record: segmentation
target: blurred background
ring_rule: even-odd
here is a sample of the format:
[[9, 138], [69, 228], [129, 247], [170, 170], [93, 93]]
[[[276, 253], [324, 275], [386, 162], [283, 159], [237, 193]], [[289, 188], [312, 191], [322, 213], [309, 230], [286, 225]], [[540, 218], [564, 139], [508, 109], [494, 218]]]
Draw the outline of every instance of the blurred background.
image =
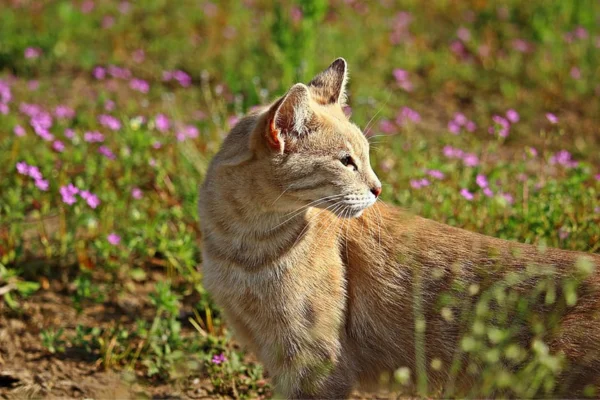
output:
[[[202, 285], [196, 193], [208, 163], [235, 121], [253, 106], [273, 101], [295, 82], [306, 82], [338, 57], [346, 58], [350, 71], [348, 112], [371, 139], [373, 166], [384, 184], [383, 199], [432, 219], [506, 239], [592, 252], [600, 250], [600, 2], [592, 0], [535, 1], [455, 0], [406, 1], [304, 0], [278, 2], [263, 0], [229, 1], [0, 0], [0, 395], [18, 397], [219, 397], [254, 398], [272, 396], [268, 378], [257, 361], [237, 347]], [[525, 353], [545, 366], [537, 373], [507, 374], [502, 388], [508, 396], [530, 397], [550, 392], [561, 361]], [[470, 395], [484, 397], [497, 390], [498, 364], [472, 354], [487, 366]], [[401, 370], [396, 377], [398, 392], [410, 395], [411, 374]]]

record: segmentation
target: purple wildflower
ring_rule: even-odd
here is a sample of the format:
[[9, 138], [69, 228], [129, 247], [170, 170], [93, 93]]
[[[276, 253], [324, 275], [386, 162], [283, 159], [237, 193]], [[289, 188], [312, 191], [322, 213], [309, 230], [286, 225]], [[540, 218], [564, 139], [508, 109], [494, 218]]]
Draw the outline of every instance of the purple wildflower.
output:
[[464, 164], [468, 167], [473, 167], [479, 165], [479, 159], [475, 154], [471, 153], [466, 153], [463, 157], [462, 159]]
[[165, 132], [169, 130], [170, 126], [170, 122], [168, 118], [163, 114], [161, 113], [162, 114], [158, 114], [155, 118], [155, 123], [156, 127], [159, 131], [164, 133]]
[[581, 74], [581, 70], [577, 67], [572, 67], [570, 71], [570, 75], [572, 78], [577, 80], [581, 79], [582, 75]]
[[47, 180], [41, 179], [36, 179], [35, 182], [36, 187], [41, 190], [43, 191], [47, 191], [49, 187], [49, 183]]
[[106, 69], [102, 67], [98, 66], [96, 66], [93, 70], [93, 75], [97, 80], [101, 80], [105, 79], [106, 75]]
[[483, 190], [483, 194], [487, 197], [493, 197], [493, 192], [489, 187], [485, 187]]
[[24, 57], [27, 59], [35, 59], [39, 57], [42, 54], [41, 49], [40, 49], [36, 47], [29, 47], [25, 49], [24, 53]]
[[482, 174], [478, 174], [476, 177], [476, 181], [477, 185], [481, 188], [485, 188], [488, 187], [488, 182], [487, 178], [483, 175]]
[[442, 172], [438, 170], [430, 170], [426, 172], [428, 175], [436, 179], [440, 179], [440, 180], [445, 178], [445, 174]]
[[135, 62], [138, 63], [142, 63], [145, 59], [145, 51], [142, 49], [137, 49], [132, 53], [132, 57]]
[[177, 70], [173, 72], [173, 78], [178, 81], [179, 84], [183, 87], [188, 87], [191, 85], [192, 81], [191, 76], [185, 72], [180, 70]]
[[554, 124], [558, 123], [558, 119], [556, 115], [552, 113], [546, 113], [545, 115], [548, 120], [551, 124]]
[[457, 37], [464, 42], [466, 42], [470, 40], [471, 36], [470, 32], [467, 28], [463, 27], [460, 27], [457, 31]]
[[111, 100], [107, 100], [105, 103], [104, 108], [107, 111], [113, 111], [115, 107], [115, 102]]
[[75, 133], [73, 129], [67, 128], [64, 132], [64, 136], [69, 139], [73, 139], [75, 137]]
[[130, 3], [127, 1], [121, 1], [118, 7], [120, 13], [122, 14], [126, 14], [129, 12], [130, 8]]
[[420, 114], [416, 111], [408, 107], [402, 107], [396, 118], [396, 123], [400, 126], [404, 125], [406, 121], [409, 121], [413, 123], [417, 123], [421, 122], [421, 118]]
[[518, 38], [512, 41], [512, 47], [517, 51], [523, 53], [528, 53], [532, 50], [533, 46], [530, 43], [523, 39]]
[[63, 202], [66, 204], [71, 205], [75, 203], [76, 199], [75, 195], [79, 192], [79, 189], [73, 185], [71, 184], [70, 184], [66, 186], [62, 186], [59, 190], [60, 195], [61, 194]]
[[452, 121], [448, 122], [448, 129], [452, 134], [457, 135], [460, 133], [460, 127], [455, 121]]
[[379, 127], [380, 131], [384, 133], [389, 134], [394, 132], [395, 128], [394, 124], [389, 120], [388, 119], [384, 119], [380, 121]]
[[29, 166], [28, 168], [27, 175], [34, 179], [34, 180], [43, 179], [42, 173], [41, 172], [37, 166]]
[[422, 179], [415, 179], [410, 181], [410, 185], [415, 189], [418, 189], [429, 186], [431, 184], [429, 180], [425, 178], [420, 178]]
[[501, 196], [505, 199], [507, 203], [512, 205], [514, 202], [514, 198], [511, 194], [507, 193], [502, 193]]
[[477, 126], [476, 125], [474, 122], [469, 120], [466, 124], [465, 127], [468, 132], [473, 132], [475, 131]]
[[115, 18], [114, 17], [110, 15], [107, 15], [103, 17], [102, 22], [102, 28], [105, 29], [109, 29], [113, 26], [115, 22]]
[[130, 81], [130, 88], [145, 94], [149, 92], [150, 87], [148, 82], [144, 80], [136, 78], [135, 78]]
[[561, 240], [567, 239], [570, 234], [568, 231], [563, 228], [560, 228], [558, 231], [558, 235]]
[[520, 120], [520, 116], [518, 112], [517, 111], [513, 109], [509, 109], [506, 113], [506, 117], [511, 123], [515, 123], [519, 121]]
[[446, 157], [451, 158], [461, 158], [464, 156], [464, 152], [460, 149], [459, 149], [448, 145], [443, 148], [443, 153]]
[[[496, 125], [498, 129], [497, 130], [497, 132], [500, 137], [504, 137], [504, 138], [508, 136], [510, 129], [510, 122], [506, 119], [503, 117], [498, 115], [494, 115], [492, 119]], [[492, 132], [493, 134], [496, 130], [493, 130]]]
[[65, 147], [64, 143], [58, 140], [57, 140], [53, 142], [52, 147], [55, 151], [59, 152], [63, 152], [65, 148]]
[[160, 149], [162, 147], [162, 143], [158, 141], [155, 141], [152, 145], [153, 148], [156, 149]]
[[28, 175], [28, 173], [29, 167], [27, 163], [23, 162], [17, 162], [16, 165], [17, 172], [22, 175]]
[[133, 198], [136, 199], [141, 199], [143, 195], [143, 193], [141, 189], [137, 187], [134, 187], [131, 192]]
[[394, 77], [399, 86], [404, 90], [408, 92], [412, 91], [413, 87], [412, 83], [409, 79], [408, 73], [406, 70], [400, 69], [394, 69], [393, 74]]
[[468, 189], [464, 188], [460, 191], [461, 196], [462, 196], [469, 201], [471, 201], [474, 199], [474, 195]]
[[595, 179], [598, 181], [600, 181], [600, 173], [595, 175]]
[[16, 125], [13, 129], [14, 134], [19, 137], [25, 136], [26, 133], [24, 128], [22, 126], [18, 125]]
[[7, 115], [9, 112], [10, 111], [8, 105], [3, 103], [0, 103], [0, 114], [5, 115]]
[[116, 118], [110, 115], [104, 114], [103, 114], [98, 117], [98, 120], [101, 125], [114, 131], [118, 131], [121, 127], [121, 125], [120, 121]]
[[80, 195], [86, 202], [90, 208], [95, 209], [100, 203], [98, 196], [88, 191], [82, 191]]
[[116, 157], [112, 150], [106, 146], [101, 146], [98, 148], [98, 152], [103, 155], [107, 158], [112, 160], [116, 159]]
[[96, 131], [89, 131], [84, 133], [84, 140], [89, 143], [94, 143], [103, 142], [104, 140], [104, 135]]
[[55, 108], [54, 113], [55, 116], [60, 119], [70, 119], [74, 118], [75, 115], [75, 111], [71, 108], [67, 106], [63, 105], [60, 105]]
[[81, 6], [81, 9], [82, 13], [87, 14], [88, 14], [94, 9], [95, 5], [95, 4], [93, 0], [84, 0]]
[[213, 356], [212, 361], [212, 363], [218, 365], [222, 363], [227, 361], [227, 360], [226, 356], [222, 353], [221, 354]]
[[113, 232], [107, 236], [107, 238], [108, 242], [112, 245], [115, 246], [119, 244], [121, 240], [121, 237], [115, 233]]
[[578, 162], [573, 160], [571, 154], [566, 150], [561, 150], [553, 155], [550, 159], [550, 163], [553, 164], [557, 164], [570, 168], [576, 167], [578, 164]]

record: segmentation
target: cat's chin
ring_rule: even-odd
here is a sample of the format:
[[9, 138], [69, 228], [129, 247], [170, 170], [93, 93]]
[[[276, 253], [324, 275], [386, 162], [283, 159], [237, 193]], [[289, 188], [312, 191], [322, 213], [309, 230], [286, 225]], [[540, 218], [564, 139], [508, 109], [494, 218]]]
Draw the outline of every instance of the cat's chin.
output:
[[356, 218], [360, 217], [363, 213], [365, 209], [358, 209], [356, 210], [349, 211], [338, 213], [336, 213], [337, 216], [341, 218], [348, 219]]

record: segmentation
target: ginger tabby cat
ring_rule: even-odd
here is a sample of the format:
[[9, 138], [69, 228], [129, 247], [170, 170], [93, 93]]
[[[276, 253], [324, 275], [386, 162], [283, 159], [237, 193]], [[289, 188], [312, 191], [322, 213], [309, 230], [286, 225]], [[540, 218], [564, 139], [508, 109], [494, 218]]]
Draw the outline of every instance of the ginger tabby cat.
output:
[[[418, 217], [377, 201], [382, 185], [370, 166], [368, 141], [358, 127], [349, 121], [343, 111], [347, 73], [347, 63], [340, 57], [308, 84], [296, 84], [274, 104], [247, 115], [232, 129], [211, 164], [201, 189], [199, 209], [203, 239], [203, 264], [204, 284], [222, 310], [237, 339], [252, 349], [271, 375], [277, 392], [289, 398], [347, 398], [357, 383], [377, 381], [380, 374], [405, 366], [415, 369], [413, 288], [417, 269], [421, 272], [422, 307], [426, 320], [425, 340], [427, 359], [437, 358], [448, 367], [460, 336], [458, 323], [441, 318], [435, 296], [448, 289], [452, 280], [469, 283], [479, 282], [478, 271], [497, 271], [499, 279], [506, 271], [522, 271], [532, 263], [555, 268], [558, 276], [567, 274], [578, 258], [585, 256], [599, 267], [600, 256], [554, 249], [541, 250], [536, 247], [484, 236]], [[600, 359], [597, 352], [600, 345], [600, 302], [598, 274], [594, 274], [583, 282], [579, 302], [568, 310], [561, 323], [561, 329], [549, 340], [551, 351], [563, 351], [571, 365], [580, 369], [569, 390], [581, 390], [582, 384], [600, 384]], [[430, 370], [430, 382], [443, 384], [449, 373]]]

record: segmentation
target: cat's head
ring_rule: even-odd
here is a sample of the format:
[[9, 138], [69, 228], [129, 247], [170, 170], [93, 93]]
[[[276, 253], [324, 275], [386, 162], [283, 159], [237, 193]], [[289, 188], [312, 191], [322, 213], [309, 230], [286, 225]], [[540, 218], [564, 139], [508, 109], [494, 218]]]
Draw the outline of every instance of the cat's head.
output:
[[270, 169], [269, 180], [275, 189], [272, 194], [278, 196], [275, 200], [277, 208], [295, 209], [303, 205], [308, 205], [329, 210], [342, 217], [356, 217], [375, 203], [381, 191], [381, 184], [370, 165], [368, 141], [361, 130], [349, 120], [342, 108], [346, 99], [345, 88], [347, 80], [347, 65], [345, 59], [339, 58], [307, 85], [299, 83], [290, 88], [284, 96], [272, 105], [264, 115], [264, 122], [255, 128], [253, 146], [255, 155], [264, 166]]

